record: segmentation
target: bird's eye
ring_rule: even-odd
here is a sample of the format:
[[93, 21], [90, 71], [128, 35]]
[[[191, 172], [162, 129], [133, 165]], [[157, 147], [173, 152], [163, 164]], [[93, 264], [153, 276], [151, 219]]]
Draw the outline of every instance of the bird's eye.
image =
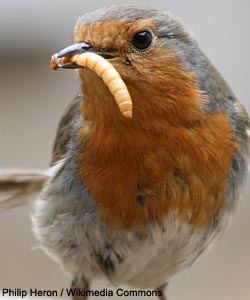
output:
[[147, 30], [144, 30], [137, 32], [134, 36], [131, 42], [133, 47], [138, 51], [145, 51], [150, 48], [151, 44], [152, 44], [152, 40], [153, 38], [151, 32]]

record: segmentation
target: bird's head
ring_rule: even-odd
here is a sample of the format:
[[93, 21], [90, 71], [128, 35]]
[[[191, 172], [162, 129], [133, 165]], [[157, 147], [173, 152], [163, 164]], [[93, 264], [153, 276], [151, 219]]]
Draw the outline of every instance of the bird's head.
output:
[[182, 26], [181, 22], [167, 13], [147, 8], [141, 8], [134, 6], [115, 6], [110, 8], [102, 9], [85, 15], [79, 18], [73, 33], [74, 44], [61, 52], [61, 56], [89, 51], [97, 53], [110, 61], [120, 74], [127, 86], [133, 102], [133, 120], [127, 120], [120, 114], [111, 94], [100, 78], [92, 71], [86, 68], [79, 68], [79, 74], [85, 99], [85, 103], [83, 107], [85, 119], [100, 121], [104, 124], [115, 122], [130, 126], [135, 126], [150, 130], [157, 131], [162, 135], [162, 128], [166, 125], [190, 125], [200, 119], [203, 102], [202, 94], [197, 85], [197, 80], [194, 74], [188, 70], [194, 49], [198, 48], [196, 43]]

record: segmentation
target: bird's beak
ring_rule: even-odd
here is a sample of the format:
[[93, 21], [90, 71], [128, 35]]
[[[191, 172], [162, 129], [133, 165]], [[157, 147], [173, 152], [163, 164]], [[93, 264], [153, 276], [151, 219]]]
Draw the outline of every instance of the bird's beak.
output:
[[[98, 54], [107, 59], [114, 59], [115, 57], [114, 53], [112, 53], [105, 51], [98, 51], [93, 48], [89, 43], [83, 42], [82, 43], [74, 44], [60, 51], [57, 55], [58, 58], [60, 58], [82, 53], [86, 52], [90, 52]], [[61, 63], [60, 68], [71, 69], [77, 68], [81, 68], [83, 67], [71, 62], [67, 62], [67, 63], [62, 64]]]

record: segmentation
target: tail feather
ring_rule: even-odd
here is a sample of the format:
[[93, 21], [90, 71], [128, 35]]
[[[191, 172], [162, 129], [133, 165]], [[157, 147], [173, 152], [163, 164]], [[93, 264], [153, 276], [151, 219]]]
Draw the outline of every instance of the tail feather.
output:
[[7, 210], [13, 207], [25, 204], [27, 202], [33, 198], [34, 199], [36, 194], [42, 189], [44, 182], [48, 179], [48, 175], [46, 171], [38, 170], [0, 170], [0, 212]]

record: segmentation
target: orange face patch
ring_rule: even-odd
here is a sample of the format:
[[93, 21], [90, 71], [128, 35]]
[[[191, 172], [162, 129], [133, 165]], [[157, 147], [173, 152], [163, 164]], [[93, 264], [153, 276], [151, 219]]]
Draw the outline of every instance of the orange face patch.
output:
[[140, 20], [136, 22], [131, 23], [124, 19], [120, 19], [118, 20], [112, 20], [103, 22], [99, 22], [92, 24], [82, 24], [80, 23], [76, 24], [73, 35], [75, 43], [83, 42], [87, 42], [91, 44], [96, 50], [108, 49], [121, 52], [122, 53], [132, 38], [135, 32], [142, 28], [147, 29], [154, 31], [154, 27], [153, 23], [149, 20]]

